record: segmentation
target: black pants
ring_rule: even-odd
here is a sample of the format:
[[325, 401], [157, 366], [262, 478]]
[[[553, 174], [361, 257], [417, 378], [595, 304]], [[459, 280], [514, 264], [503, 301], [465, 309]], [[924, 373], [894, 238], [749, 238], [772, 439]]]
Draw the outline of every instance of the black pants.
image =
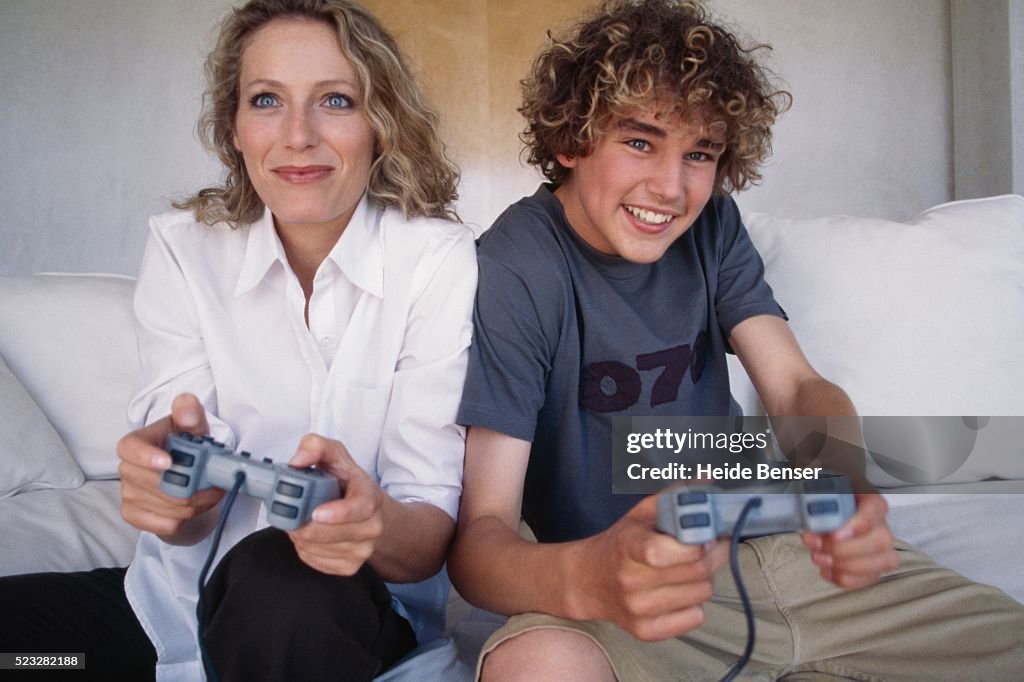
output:
[[[300, 562], [286, 533], [269, 527], [249, 536], [231, 549], [216, 568], [206, 587], [206, 642], [211, 659], [222, 682], [253, 680], [368, 680], [415, 647], [415, 636], [409, 624], [390, 608], [390, 595], [382, 580], [366, 565], [353, 577], [325, 575]], [[123, 585], [125, 569], [111, 568], [71, 574], [44, 573], [0, 578], [0, 652], [85, 653], [87, 671], [69, 671], [61, 675], [66, 679], [103, 679], [152, 680], [157, 654], [128, 604]], [[41, 679], [34, 670], [24, 673], [24, 679]]]
[[0, 680], [91, 680], [116, 679], [145, 681], [154, 679], [156, 654], [150, 641], [138, 622], [124, 594], [124, 568], [105, 568], [81, 573], [45, 573], [0, 577], [0, 651], [7, 653], [84, 654], [86, 669], [61, 671], [0, 671]]

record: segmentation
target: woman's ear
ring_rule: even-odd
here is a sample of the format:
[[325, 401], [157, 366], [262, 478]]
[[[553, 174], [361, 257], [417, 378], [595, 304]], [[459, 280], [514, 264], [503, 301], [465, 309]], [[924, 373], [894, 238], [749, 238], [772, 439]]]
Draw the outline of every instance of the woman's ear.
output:
[[574, 168], [576, 165], [578, 157], [574, 156], [570, 156], [565, 154], [556, 154], [556, 159], [563, 167], [568, 168]]

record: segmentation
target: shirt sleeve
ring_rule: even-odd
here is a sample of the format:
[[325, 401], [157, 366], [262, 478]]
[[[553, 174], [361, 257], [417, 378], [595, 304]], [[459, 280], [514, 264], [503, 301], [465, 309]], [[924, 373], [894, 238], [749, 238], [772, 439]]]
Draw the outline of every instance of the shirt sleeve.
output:
[[534, 441], [538, 415], [544, 404], [547, 378], [551, 369], [554, 350], [538, 305], [537, 294], [527, 282], [526, 276], [505, 264], [480, 253], [480, 279], [474, 311], [474, 338], [459, 417], [460, 424], [489, 428], [526, 441]]
[[460, 499], [466, 431], [456, 423], [456, 413], [465, 377], [469, 348], [472, 337], [472, 309], [477, 280], [476, 251], [471, 232], [467, 229], [447, 241], [447, 252], [439, 257], [420, 260], [437, 263], [410, 309], [402, 347], [395, 371], [390, 402], [383, 426], [378, 466], [381, 487], [399, 501], [421, 501], [434, 504], [456, 519]]
[[771, 315], [789, 319], [776, 301], [771, 288], [764, 279], [765, 269], [762, 259], [756, 250], [742, 221], [738, 207], [731, 198], [726, 198], [717, 203], [720, 232], [719, 262], [715, 301], [717, 317], [726, 339], [739, 322], [757, 315]]
[[206, 409], [211, 436], [233, 448], [237, 442], [231, 428], [217, 417], [217, 393], [196, 311], [196, 304], [180, 263], [180, 254], [175, 253], [166, 233], [169, 226], [162, 224], [160, 217], [150, 219], [150, 234], [144, 251], [134, 298], [134, 307], [140, 363], [133, 395], [128, 408], [128, 420], [133, 429], [168, 416], [174, 397], [186, 392], [195, 394]]

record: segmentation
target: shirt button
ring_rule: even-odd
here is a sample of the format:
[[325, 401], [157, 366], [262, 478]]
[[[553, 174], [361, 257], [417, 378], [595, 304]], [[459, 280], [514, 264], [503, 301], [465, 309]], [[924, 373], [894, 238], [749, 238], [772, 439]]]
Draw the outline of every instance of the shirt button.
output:
[[322, 347], [329, 347], [333, 342], [333, 336], [322, 336], [320, 342]]

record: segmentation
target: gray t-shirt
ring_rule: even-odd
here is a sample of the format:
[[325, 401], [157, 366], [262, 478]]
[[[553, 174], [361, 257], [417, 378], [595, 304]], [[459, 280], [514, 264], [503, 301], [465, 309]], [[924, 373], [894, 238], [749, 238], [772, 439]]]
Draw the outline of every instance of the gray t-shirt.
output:
[[763, 277], [764, 269], [731, 198], [714, 196], [693, 225], [653, 264], [638, 264], [597, 252], [573, 232], [551, 187], [542, 185], [535, 194], [510, 206], [480, 239], [478, 252], [480, 275], [474, 318], [475, 332], [458, 420], [462, 425], [486, 427], [532, 443], [524, 494], [523, 516], [541, 542], [556, 542], [591, 536], [607, 528], [639, 501], [639, 496], [612, 494], [612, 416], [701, 416], [739, 413], [730, 393], [726, 360], [728, 333], [745, 318], [765, 314], [785, 317]]

